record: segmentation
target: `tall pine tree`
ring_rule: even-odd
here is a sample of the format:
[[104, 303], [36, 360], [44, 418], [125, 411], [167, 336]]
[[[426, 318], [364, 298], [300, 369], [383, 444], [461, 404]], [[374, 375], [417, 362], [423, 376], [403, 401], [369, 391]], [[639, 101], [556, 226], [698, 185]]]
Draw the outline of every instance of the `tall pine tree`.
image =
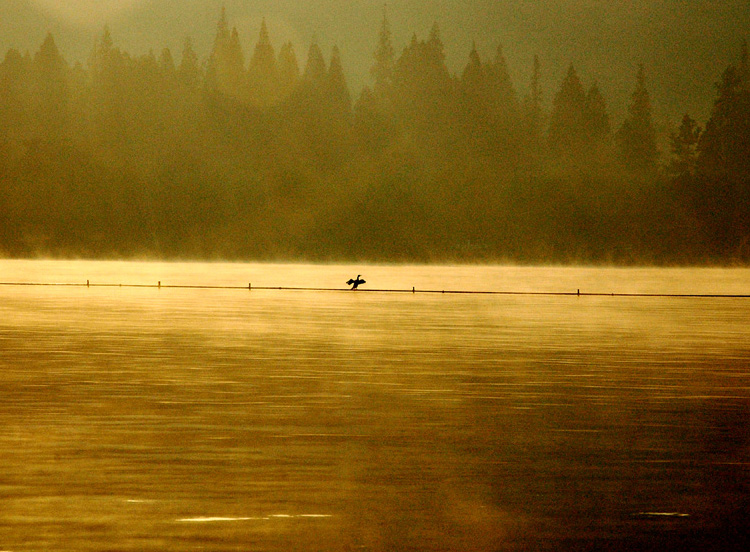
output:
[[254, 104], [263, 107], [267, 107], [276, 102], [278, 98], [278, 87], [279, 87], [275, 53], [270, 41], [266, 23], [264, 18], [261, 25], [259, 38], [250, 61], [248, 73], [250, 98]]
[[191, 39], [187, 37], [184, 42], [181, 61], [178, 70], [178, 75], [180, 80], [187, 88], [191, 89], [196, 88], [202, 77], [198, 61], [198, 57], [193, 48]]
[[292, 93], [299, 83], [300, 73], [299, 66], [293, 46], [291, 42], [287, 42], [280, 48], [278, 60], [278, 73], [279, 93], [280, 99], [285, 99]]
[[459, 84], [461, 107], [461, 119], [465, 132], [462, 140], [485, 154], [496, 153], [498, 148], [509, 142], [510, 134], [516, 123], [515, 95], [500, 47], [493, 63], [483, 64], [474, 44], [468, 62], [461, 76]]
[[550, 120], [548, 135], [548, 146], [553, 153], [577, 156], [584, 152], [588, 144], [586, 133], [587, 121], [587, 111], [586, 94], [577, 73], [571, 64], [568, 71], [554, 100]]
[[628, 115], [615, 136], [621, 161], [626, 168], [638, 172], [651, 171], [656, 168], [658, 157], [658, 151], [656, 141], [656, 132], [653, 124], [651, 103], [649, 93], [646, 86], [645, 68], [640, 64], [636, 77], [636, 84], [628, 110]]
[[717, 85], [718, 96], [709, 119], [698, 143], [697, 172], [703, 195], [702, 203], [699, 207], [712, 230], [716, 248], [725, 250], [729, 255], [750, 261], [750, 88], [743, 74], [747, 60], [747, 50], [744, 42], [738, 65], [731, 65], [723, 72], [721, 80]]
[[402, 125], [423, 134], [423, 138], [433, 140], [442, 140], [448, 137], [451, 129], [451, 119], [454, 115], [452, 102], [453, 98], [453, 83], [445, 63], [444, 47], [440, 36], [439, 27], [435, 23], [427, 41], [421, 41], [414, 35], [410, 44], [404, 51], [396, 63], [394, 74], [394, 104], [396, 113]]
[[595, 145], [605, 142], [609, 137], [611, 132], [611, 128], [606, 106], [606, 102], [597, 84], [595, 82], [589, 90], [586, 97], [586, 133], [590, 142]]
[[541, 74], [541, 65], [538, 56], [534, 54], [528, 95], [525, 98], [523, 108], [523, 127], [526, 145], [530, 153], [535, 156], [539, 153], [542, 142], [542, 136], [544, 121], [544, 114], [542, 105]]
[[502, 126], [508, 126], [507, 123], [514, 123], [518, 115], [518, 98], [509, 73], [507, 63], [501, 45], [498, 45], [494, 61], [487, 66], [487, 74], [490, 88], [493, 90], [493, 108]]
[[677, 180], [684, 180], [694, 177], [696, 172], [697, 154], [697, 147], [701, 133], [701, 130], [696, 121], [686, 114], [683, 117], [678, 131], [670, 133], [670, 144], [671, 152], [673, 157], [669, 165], [668, 169], [671, 175]]
[[345, 119], [349, 119], [351, 114], [352, 104], [351, 95], [348, 88], [345, 77], [341, 59], [341, 55], [338, 47], [334, 44], [328, 71], [327, 83], [327, 94], [330, 102], [335, 113]]
[[208, 60], [206, 80], [209, 90], [213, 90], [234, 98], [241, 98], [243, 91], [245, 78], [244, 63], [244, 56], [236, 27], [230, 31], [226, 15], [226, 9], [222, 8], [221, 15], [219, 20], [212, 50]]
[[371, 73], [374, 80], [373, 92], [378, 99], [383, 100], [391, 97], [393, 86], [394, 56], [390, 26], [387, 16], [386, 10], [384, 8], [383, 18], [378, 39], [378, 45], [374, 54], [375, 62], [371, 69]]
[[317, 41], [314, 40], [311, 44], [308, 51], [308, 57], [303, 75], [303, 79], [307, 85], [319, 90], [325, 87], [327, 71], [325, 60]]
[[47, 139], [60, 139], [65, 134], [68, 121], [69, 97], [68, 67], [58, 50], [51, 32], [45, 39], [39, 51], [34, 58], [36, 112], [37, 136]]
[[4, 59], [0, 66], [0, 142], [11, 139], [27, 139], [32, 129], [30, 124], [28, 99], [31, 91], [29, 88], [32, 80], [30, 63], [15, 49], [10, 49], [6, 54]]
[[122, 147], [127, 140], [128, 128], [126, 99], [129, 92], [128, 79], [128, 58], [115, 46], [109, 29], [105, 26], [102, 36], [96, 43], [90, 61], [91, 88], [89, 92], [91, 97], [89, 114], [92, 130], [89, 134], [89, 138], [95, 142], [108, 147]]

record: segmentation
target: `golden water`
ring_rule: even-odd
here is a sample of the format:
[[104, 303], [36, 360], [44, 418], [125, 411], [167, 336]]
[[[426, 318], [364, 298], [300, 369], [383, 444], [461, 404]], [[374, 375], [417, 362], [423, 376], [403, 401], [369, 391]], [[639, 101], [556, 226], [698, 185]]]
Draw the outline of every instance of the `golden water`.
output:
[[[746, 542], [750, 444], [750, 299], [708, 298], [443, 295], [337, 292], [74, 287], [0, 286], [0, 550], [434, 550], [703, 549], [724, 539], [729, 550]], [[258, 286], [345, 288], [345, 281], [361, 272], [366, 288], [645, 293], [749, 294], [750, 271], [738, 269], [613, 269], [484, 267], [352, 266], [105, 262], [1, 261], [0, 281], [13, 282]]]

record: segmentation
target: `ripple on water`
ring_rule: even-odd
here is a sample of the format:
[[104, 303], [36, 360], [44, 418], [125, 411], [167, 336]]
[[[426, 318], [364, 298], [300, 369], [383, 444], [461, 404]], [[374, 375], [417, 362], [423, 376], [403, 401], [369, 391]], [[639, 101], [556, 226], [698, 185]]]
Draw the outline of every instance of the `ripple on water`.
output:
[[298, 514], [294, 515], [288, 514], [272, 514], [272, 515], [256, 517], [213, 517], [203, 516], [187, 518], [180, 518], [175, 521], [182, 523], [216, 523], [231, 522], [254, 521], [267, 521], [273, 519], [321, 519], [334, 517], [332, 515], [326, 514]]

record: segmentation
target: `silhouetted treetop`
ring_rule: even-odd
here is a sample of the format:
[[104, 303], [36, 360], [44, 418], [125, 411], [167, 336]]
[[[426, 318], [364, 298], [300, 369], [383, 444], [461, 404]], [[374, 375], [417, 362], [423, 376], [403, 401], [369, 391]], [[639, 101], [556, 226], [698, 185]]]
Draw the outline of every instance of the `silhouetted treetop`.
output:
[[69, 90], [68, 66], [60, 54], [51, 33], [48, 33], [40, 49], [34, 57], [33, 64], [35, 74], [34, 85], [35, 110], [37, 128], [36, 132], [47, 139], [61, 138], [66, 130], [68, 114]]
[[609, 116], [607, 112], [606, 102], [596, 82], [594, 82], [588, 92], [586, 98], [587, 132], [589, 140], [593, 143], [600, 143], [604, 141], [609, 137], [611, 130]]
[[223, 7], [218, 24], [212, 50], [208, 60], [206, 77], [209, 88], [235, 98], [241, 97], [243, 88], [245, 71], [244, 64], [244, 55], [236, 27], [230, 31], [226, 16], [226, 12]]
[[431, 29], [427, 44], [431, 50], [432, 56], [429, 57], [438, 65], [442, 65], [445, 60], [444, 46], [441, 37], [438, 23], [436, 21]]
[[538, 56], [534, 54], [532, 66], [532, 73], [530, 78], [529, 91], [524, 100], [523, 111], [523, 134], [526, 138], [526, 146], [536, 153], [541, 143], [544, 114], [542, 106], [542, 92], [540, 83], [541, 75], [541, 65]]
[[674, 262], [750, 258], [750, 82], [747, 45], [743, 40], [737, 60], [720, 75], [714, 104], [704, 130], [687, 114], [671, 137], [669, 165], [660, 171], [651, 103], [643, 67], [639, 67], [627, 115], [613, 140], [605, 93], [594, 78], [586, 84], [571, 63], [548, 107], [543, 101], [540, 59], [534, 55], [521, 103], [500, 44], [485, 57], [470, 40], [465, 66], [451, 73], [437, 23], [423, 40], [416, 35], [396, 50], [386, 12], [374, 30], [371, 78], [353, 104], [345, 69], [347, 53], [332, 45], [329, 59], [315, 39], [299, 61], [291, 41], [275, 48], [265, 18], [245, 45], [222, 9], [208, 54], [200, 58], [187, 37], [180, 53], [162, 47], [134, 56], [120, 49], [107, 27], [96, 38], [88, 65], [68, 66], [49, 33], [34, 54], [9, 50], [0, 64], [0, 253], [20, 256], [40, 251], [64, 255], [152, 255], [241, 259], [280, 258], [409, 260], [634, 261]]
[[21, 55], [16, 49], [9, 49], [0, 65], [0, 141], [12, 136], [17, 136], [22, 139], [28, 138], [34, 129], [30, 123], [30, 109], [27, 104], [27, 100], [32, 84], [32, 71], [30, 58]]
[[202, 77], [198, 57], [193, 48], [191, 39], [187, 37], [184, 42], [181, 61], [178, 70], [179, 77], [184, 85], [192, 89], [197, 86]]
[[383, 18], [378, 38], [378, 44], [374, 56], [375, 62], [371, 69], [371, 74], [374, 81], [374, 86], [373, 90], [374, 94], [382, 99], [389, 97], [392, 92], [394, 64], [394, 51], [389, 22], [384, 8]]
[[670, 147], [673, 158], [670, 162], [668, 169], [670, 174], [674, 177], [680, 179], [688, 178], [694, 176], [696, 171], [697, 153], [697, 146], [701, 133], [701, 129], [695, 120], [691, 118], [689, 114], [684, 114], [678, 131], [670, 133]]
[[494, 60], [488, 67], [488, 77], [491, 88], [495, 90], [495, 96], [497, 104], [497, 108], [501, 114], [507, 117], [511, 117], [516, 115], [518, 111], [518, 100], [515, 88], [512, 82], [505, 57], [503, 51], [502, 46], [498, 44]]
[[699, 142], [699, 167], [704, 174], [744, 180], [750, 178], [750, 105], [750, 90], [744, 83], [739, 70], [733, 66], [729, 66], [723, 73], [720, 81], [717, 85], [718, 96], [715, 102], [711, 115]]
[[249, 67], [252, 72], [267, 77], [273, 76], [275, 73], [276, 65], [274, 49], [270, 41], [269, 35], [265, 20], [262, 20], [259, 36]]
[[266, 24], [264, 19], [261, 25], [259, 38], [250, 61], [248, 73], [250, 100], [257, 105], [268, 106], [276, 102], [279, 94], [279, 83], [277, 71], [275, 52], [271, 44]]
[[740, 259], [750, 260], [750, 157], [750, 87], [747, 81], [747, 44], [743, 41], [738, 62], [727, 67], [716, 85], [717, 95], [710, 117], [697, 142], [696, 179], [687, 197], [694, 198], [694, 207], [700, 221], [708, 230], [712, 247], [720, 254]]
[[443, 48], [437, 25], [435, 25], [427, 41], [421, 41], [414, 35], [410, 44], [396, 62], [394, 73], [394, 104], [400, 118], [405, 124], [426, 129], [439, 127], [444, 124], [444, 120], [450, 113], [449, 105], [453, 98], [453, 83], [445, 64]]
[[636, 171], [653, 170], [657, 167], [658, 153], [656, 141], [656, 133], [653, 123], [650, 97], [646, 85], [645, 68], [640, 64], [636, 77], [636, 84], [628, 110], [628, 115], [616, 135], [620, 156], [624, 166]]
[[588, 146], [587, 135], [587, 105], [585, 92], [577, 73], [571, 64], [557, 94], [555, 96], [552, 109], [548, 134], [548, 143], [551, 150], [558, 153], [573, 154], [580, 154]]
[[298, 83], [300, 74], [298, 61], [293, 46], [291, 42], [286, 42], [281, 48], [279, 52], [278, 67], [279, 93], [282, 98], [287, 97], [294, 89]]
[[313, 41], [309, 47], [307, 60], [303, 75], [303, 80], [308, 84], [318, 89], [323, 88], [325, 83], [327, 71], [325, 60], [321, 50], [317, 42]]
[[328, 72], [328, 96], [336, 111], [348, 117], [352, 108], [352, 104], [351, 95], [347, 85], [341, 60], [340, 50], [335, 44], [332, 50], [332, 54]]

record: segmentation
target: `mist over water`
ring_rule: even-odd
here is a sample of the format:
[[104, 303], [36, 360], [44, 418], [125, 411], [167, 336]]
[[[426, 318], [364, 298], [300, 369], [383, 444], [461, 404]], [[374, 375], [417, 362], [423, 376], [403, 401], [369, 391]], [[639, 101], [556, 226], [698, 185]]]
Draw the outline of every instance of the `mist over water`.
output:
[[[645, 3], [490, 1], [301, 2], [225, 0], [0, 0], [0, 103], [0, 552], [113, 550], [414, 551], [749, 550], [750, 269], [590, 268], [575, 265], [747, 266], [750, 261], [750, 60], [745, 34], [749, 15], [745, 1]], [[5, 258], [136, 259], [111, 261], [9, 260]], [[144, 262], [140, 259], [237, 261], [212, 263]], [[357, 292], [345, 289], [359, 275], [365, 280]]]
[[[721, 2], [709, 15], [693, 5], [674, 20], [667, 3], [637, 8], [567, 0], [552, 8], [529, 2], [441, 2], [429, 24], [414, 6], [328, 1], [314, 10], [325, 14], [325, 33], [349, 37], [343, 42], [315, 35], [309, 5], [185, 0], [55, 3], [24, 0], [0, 4], [0, 18], [34, 27], [41, 36], [32, 48], [3, 30], [0, 45], [0, 257], [269, 260], [617, 264], [746, 264], [750, 258], [750, 165], [747, 157], [750, 69], [741, 1]], [[100, 22], [95, 31], [70, 31], [86, 44], [83, 60], [69, 57], [63, 31], [78, 17]], [[723, 31], [698, 33], [700, 46], [689, 47], [688, 34], [709, 21]], [[665, 67], [653, 61], [662, 48], [680, 45]], [[552, 55], [533, 36], [554, 44]], [[657, 25], [656, 42], [645, 30]], [[146, 48], [133, 49], [133, 34]]]
[[495, 291], [572, 291], [748, 294], [748, 270], [465, 267], [2, 261], [0, 280], [17, 282], [191, 285], [330, 287], [343, 291], [319, 292], [275, 290], [0, 286], [0, 474], [2, 547], [9, 550], [191, 549], [334, 550], [562, 550], [583, 549], [646, 550], [735, 550], [747, 542], [750, 315], [744, 298], [509, 296], [348, 292], [343, 282], [361, 272], [366, 288]]

